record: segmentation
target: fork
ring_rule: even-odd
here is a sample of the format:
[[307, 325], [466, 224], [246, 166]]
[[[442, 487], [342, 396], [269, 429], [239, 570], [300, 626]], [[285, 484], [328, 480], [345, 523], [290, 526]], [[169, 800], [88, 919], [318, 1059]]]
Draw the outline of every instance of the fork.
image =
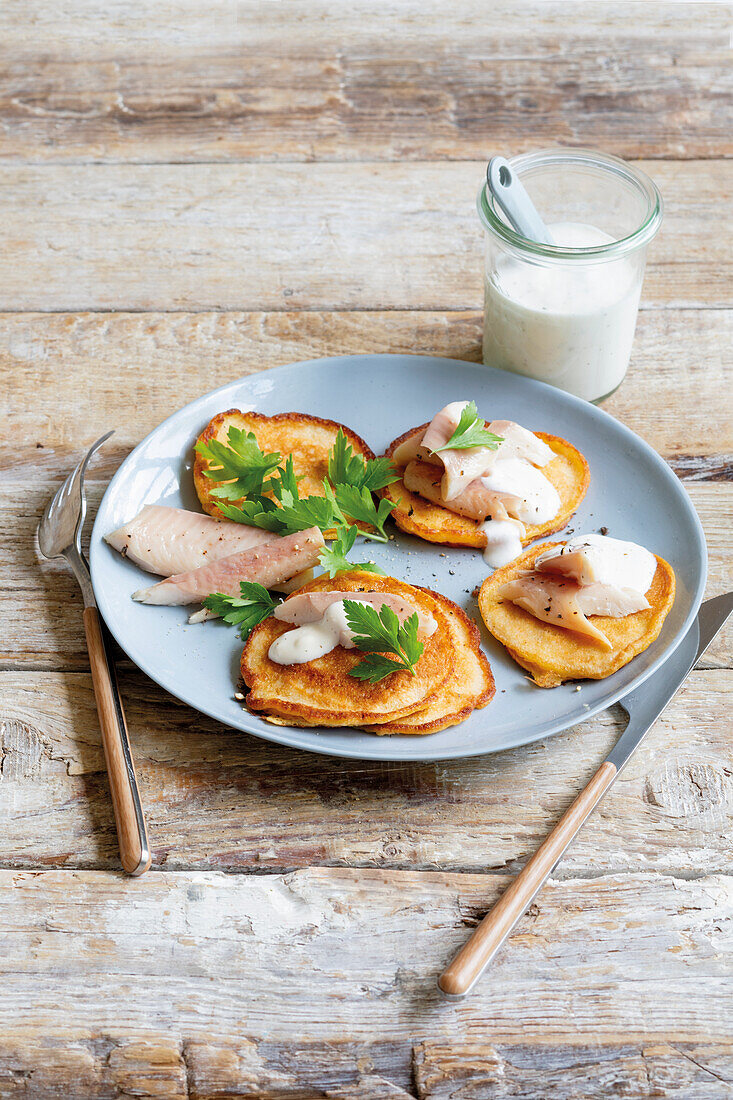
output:
[[84, 477], [89, 461], [97, 450], [114, 432], [109, 432], [95, 442], [49, 503], [38, 526], [38, 545], [45, 558], [63, 556], [71, 568], [81, 588], [84, 604], [83, 620], [112, 801], [122, 867], [128, 874], [138, 876], [148, 870], [151, 860], [146, 827], [114, 666], [111, 656], [109, 636], [97, 608], [88, 565], [81, 548], [81, 535], [86, 513]]

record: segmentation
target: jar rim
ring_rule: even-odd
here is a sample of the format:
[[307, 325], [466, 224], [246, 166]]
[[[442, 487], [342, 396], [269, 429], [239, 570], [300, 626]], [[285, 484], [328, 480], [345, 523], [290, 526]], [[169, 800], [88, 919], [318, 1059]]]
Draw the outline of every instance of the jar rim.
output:
[[571, 164], [577, 166], [594, 167], [620, 177], [635, 188], [646, 199], [647, 209], [646, 216], [640, 225], [625, 237], [603, 244], [586, 247], [571, 247], [552, 245], [531, 240], [518, 233], [499, 217], [485, 181], [481, 188], [477, 200], [478, 213], [485, 230], [493, 233], [514, 249], [524, 254], [549, 260], [578, 262], [616, 259], [648, 243], [658, 232], [663, 217], [663, 201], [657, 186], [647, 174], [615, 156], [584, 148], [557, 148], [523, 154], [509, 159], [509, 164], [519, 173], [540, 165], [566, 167]]

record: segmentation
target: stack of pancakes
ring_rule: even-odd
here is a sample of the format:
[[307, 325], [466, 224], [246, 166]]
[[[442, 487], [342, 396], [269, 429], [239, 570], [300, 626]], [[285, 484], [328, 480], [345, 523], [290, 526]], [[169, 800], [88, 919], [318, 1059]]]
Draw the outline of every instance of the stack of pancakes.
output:
[[323, 575], [300, 589], [299, 593], [332, 591], [392, 593], [412, 603], [418, 611], [435, 618], [437, 631], [423, 639], [424, 649], [415, 667], [415, 676], [407, 671], [396, 672], [374, 685], [348, 674], [365, 656], [360, 650], [337, 647], [324, 656], [304, 664], [281, 665], [269, 660], [268, 653], [273, 640], [294, 626], [271, 616], [256, 627], [247, 641], [241, 659], [241, 674], [248, 691], [245, 703], [250, 710], [274, 724], [294, 726], [360, 727], [379, 734], [421, 734], [439, 731], [463, 721], [474, 709], [486, 706], [494, 695], [494, 682], [489, 665], [480, 647], [480, 635], [475, 625], [458, 606], [444, 595], [391, 578], [361, 571], [338, 574], [333, 580]]
[[[271, 616], [251, 633], [241, 657], [242, 676], [247, 689], [246, 706], [273, 724], [293, 726], [351, 726], [382, 734], [429, 734], [460, 723], [475, 709], [486, 706], [496, 694], [491, 669], [480, 647], [479, 631], [465, 613], [444, 595], [391, 578], [355, 570], [330, 579], [324, 575], [300, 587], [297, 591], [391, 592], [412, 602], [417, 610], [434, 617], [439, 628], [427, 639], [415, 673], [397, 671], [375, 685], [348, 674], [364, 658], [360, 650], [338, 647], [322, 657], [301, 665], [280, 665], [269, 660], [268, 651], [275, 637], [296, 627]], [[480, 591], [479, 607], [487, 629], [541, 687], [553, 687], [568, 680], [607, 677], [649, 646], [657, 636], [674, 599], [674, 573], [661, 559], [648, 597], [650, 609], [617, 619], [593, 616], [613, 644], [610, 653], [568, 629], [536, 619], [529, 612], [502, 598], [503, 584], [532, 566], [537, 555], [553, 544], [546, 543], [530, 549], [486, 579]], [[373, 452], [356, 432], [335, 421], [295, 412], [271, 416], [232, 409], [212, 418], [199, 440], [226, 442], [230, 426], [254, 434], [261, 449], [291, 455], [302, 495], [323, 495], [329, 453], [341, 429], [355, 454], [371, 460]], [[487, 541], [481, 524], [410, 492], [402, 479], [405, 467], [395, 464], [399, 479], [378, 492], [396, 504], [390, 519], [404, 531], [431, 543], [482, 548]], [[590, 478], [587, 460], [570, 442], [547, 432], [535, 432], [555, 454], [542, 471], [558, 492], [561, 504], [558, 514], [542, 526], [527, 524], [523, 546], [564, 527], [586, 494]], [[221, 516], [213, 491], [218, 484], [205, 476], [207, 462], [197, 453], [193, 477], [203, 509], [213, 516]], [[398, 437], [385, 454], [392, 459], [400, 444], [426, 430], [427, 423]]]

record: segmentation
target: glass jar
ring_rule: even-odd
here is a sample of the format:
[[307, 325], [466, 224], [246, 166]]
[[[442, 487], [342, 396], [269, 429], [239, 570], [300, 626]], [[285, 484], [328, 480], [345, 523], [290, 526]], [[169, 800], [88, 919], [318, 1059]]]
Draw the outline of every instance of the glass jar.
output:
[[663, 205], [658, 189], [648, 176], [616, 157], [582, 149], [559, 149], [521, 155], [508, 162], [530, 195], [556, 243], [552, 245], [531, 241], [516, 233], [508, 224], [485, 184], [478, 195], [478, 211], [486, 233], [483, 359], [486, 364], [539, 379], [595, 403], [610, 395], [624, 379], [630, 357], [648, 246], [660, 227]]

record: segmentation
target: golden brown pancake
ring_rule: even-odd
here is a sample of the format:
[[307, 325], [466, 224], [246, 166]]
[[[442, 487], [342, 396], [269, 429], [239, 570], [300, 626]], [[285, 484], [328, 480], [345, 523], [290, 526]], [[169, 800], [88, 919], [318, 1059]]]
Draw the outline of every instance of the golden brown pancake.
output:
[[[328, 456], [340, 428], [356, 453], [369, 460], [375, 456], [363, 439], [347, 427], [334, 421], [295, 412], [283, 413], [272, 416], [231, 409], [215, 416], [203, 430], [197, 442], [210, 442], [213, 438], [226, 445], [229, 426], [253, 433], [261, 450], [266, 453], [279, 451], [284, 459], [292, 454], [295, 473], [302, 478], [299, 487], [301, 497], [324, 495], [322, 483], [327, 474]], [[193, 473], [196, 491], [204, 511], [213, 516], [222, 517], [212, 490], [222, 484], [203, 475], [209, 463], [196, 452]]]
[[539, 687], [555, 687], [568, 680], [606, 678], [648, 647], [658, 636], [675, 597], [675, 575], [670, 565], [658, 556], [656, 573], [646, 596], [651, 608], [619, 618], [604, 616], [588, 616], [589, 621], [605, 634], [612, 646], [611, 650], [576, 632], [538, 620], [529, 612], [502, 598], [499, 593], [504, 585], [525, 570], [532, 568], [538, 554], [563, 543], [545, 543], [527, 551], [507, 565], [495, 571], [483, 584], [479, 593], [479, 607], [487, 628], [506, 648], [515, 661], [528, 671]]
[[[381, 495], [399, 503], [390, 516], [402, 530], [430, 542], [454, 546], [485, 547], [485, 538], [478, 522], [459, 515], [408, 490], [401, 479], [379, 491]], [[588, 463], [582, 454], [568, 442], [560, 437], [537, 431], [536, 436], [544, 441], [557, 455], [541, 470], [559, 493], [562, 508], [553, 519], [542, 525], [526, 524], [526, 537], [521, 541], [524, 545], [563, 528], [586, 494], [590, 479]], [[400, 444], [418, 432], [424, 432], [429, 425], [425, 424], [418, 428], [414, 428], [394, 440], [385, 453], [391, 458]], [[440, 468], [436, 466], [436, 476], [440, 475]]]
[[460, 723], [474, 710], [488, 705], [495, 693], [495, 685], [489, 664], [481, 648], [480, 634], [474, 622], [454, 603], [442, 594], [433, 593], [446, 614], [453, 644], [454, 664], [452, 673], [427, 705], [399, 720], [363, 727], [377, 734], [426, 734], [436, 732]]
[[324, 656], [300, 665], [280, 665], [268, 659], [268, 651], [274, 639], [294, 626], [271, 616], [253, 630], [243, 650], [241, 661], [242, 677], [249, 691], [245, 701], [249, 709], [278, 724], [318, 726], [360, 726], [377, 721], [394, 721], [429, 703], [452, 673], [454, 662], [452, 637], [447, 615], [438, 599], [429, 591], [392, 578], [356, 570], [331, 579], [324, 575], [300, 589], [300, 593], [312, 591], [384, 591], [409, 599], [419, 609], [433, 616], [439, 626], [433, 635], [423, 639], [424, 651], [416, 665], [416, 674], [397, 672], [376, 684], [358, 680], [348, 674], [365, 656], [360, 650], [337, 647]]

